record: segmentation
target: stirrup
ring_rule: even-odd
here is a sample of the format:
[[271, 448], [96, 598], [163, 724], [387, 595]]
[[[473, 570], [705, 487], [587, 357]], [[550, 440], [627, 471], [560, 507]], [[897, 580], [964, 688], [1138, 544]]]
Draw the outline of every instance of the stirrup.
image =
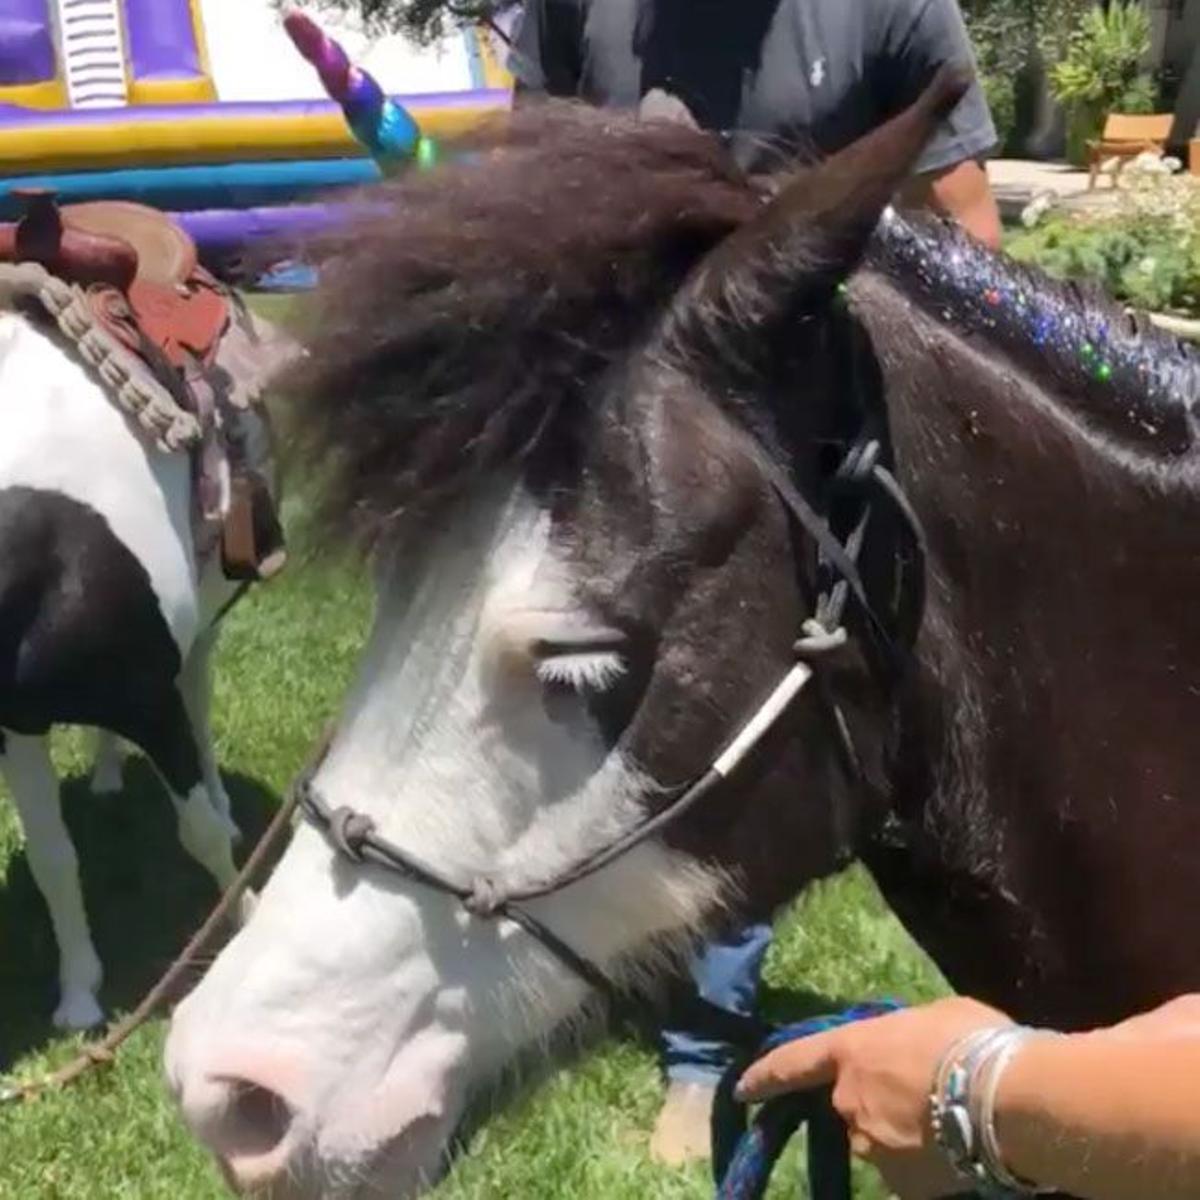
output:
[[227, 579], [238, 581], [265, 581], [279, 573], [286, 563], [287, 557], [283, 534], [272, 498], [264, 481], [255, 474], [239, 474], [232, 477], [229, 509], [224, 518], [221, 540], [222, 569]]

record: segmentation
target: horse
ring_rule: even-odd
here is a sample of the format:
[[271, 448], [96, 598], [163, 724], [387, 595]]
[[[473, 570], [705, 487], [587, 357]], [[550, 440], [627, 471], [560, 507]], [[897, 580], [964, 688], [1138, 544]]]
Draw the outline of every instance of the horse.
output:
[[[0, 765], [24, 831], [29, 868], [48, 907], [59, 949], [59, 998], [51, 1019], [57, 1028], [86, 1029], [104, 1018], [97, 996], [103, 970], [91, 937], [80, 884], [77, 855], [64, 822], [46, 735], [55, 724], [93, 725], [98, 731], [92, 789], [96, 793], [120, 791], [125, 742], [142, 748], [163, 780], [176, 808], [181, 845], [224, 889], [235, 877], [232, 843], [237, 834], [209, 729], [210, 661], [218, 619], [243, 586], [225, 576], [216, 546], [197, 522], [193, 453], [157, 445], [114, 400], [111, 386], [44, 317], [15, 304], [0, 310], [0, 393], [7, 398], [0, 415]], [[269, 436], [263, 415], [250, 409], [236, 416], [248, 465], [269, 475]], [[230, 507], [228, 476], [218, 509]], [[251, 345], [267, 327], [253, 326]]]
[[646, 989], [720, 912], [759, 917], [858, 856], [951, 982], [1028, 1020], [1072, 1028], [1115, 1018], [1200, 983], [1200, 954], [1179, 920], [1196, 896], [1200, 813], [1185, 800], [1198, 763], [1200, 636], [1189, 593], [1200, 581], [1196, 355], [1106, 299], [989, 252], [948, 223], [889, 207], [935, 121], [955, 98], [944, 84], [842, 154], [763, 186], [732, 171], [717, 140], [694, 131], [550, 104], [516, 114], [476, 162], [386, 184], [391, 217], [344, 242], [328, 268], [292, 437], [321, 474], [321, 515], [331, 543], [358, 537], [374, 562], [375, 622], [336, 730], [299, 790], [303, 818], [251, 917], [172, 1016], [164, 1069], [184, 1120], [237, 1188], [290, 1197], [418, 1194], [443, 1168], [465, 1118], [513, 1064], [552, 1046], [608, 992]]

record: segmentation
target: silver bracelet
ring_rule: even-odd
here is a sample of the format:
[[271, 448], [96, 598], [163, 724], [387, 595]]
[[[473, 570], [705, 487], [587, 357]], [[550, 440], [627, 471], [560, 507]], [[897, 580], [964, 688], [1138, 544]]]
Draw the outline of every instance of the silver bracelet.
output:
[[1040, 1189], [1034, 1184], [1017, 1176], [1005, 1162], [1000, 1148], [995, 1125], [995, 1107], [1001, 1077], [1017, 1052], [1032, 1039], [1052, 1035], [1048, 1031], [1022, 1028], [1019, 1033], [1005, 1040], [996, 1051], [992, 1059], [985, 1065], [987, 1074], [980, 1087], [978, 1118], [980, 1157], [989, 1176], [1011, 1192], [1024, 1195], [1044, 1194], [1045, 1189]]
[[1007, 1025], [977, 1030], [953, 1043], [938, 1062], [930, 1096], [930, 1121], [936, 1143], [942, 1148], [955, 1171], [983, 1196], [993, 1200], [1009, 1200], [1038, 1194], [1036, 1186], [1019, 1178], [1002, 1162], [995, 1130], [994, 1109], [1000, 1077], [1015, 1052], [1037, 1032], [1022, 1026]]
[[959, 1039], [946, 1050], [937, 1067], [929, 1100], [931, 1125], [935, 1140], [945, 1153], [956, 1173], [974, 1183], [976, 1178], [975, 1164], [978, 1160], [977, 1132], [970, 1105], [972, 1070], [982, 1054], [1009, 1030], [1009, 1025], [977, 1030]]

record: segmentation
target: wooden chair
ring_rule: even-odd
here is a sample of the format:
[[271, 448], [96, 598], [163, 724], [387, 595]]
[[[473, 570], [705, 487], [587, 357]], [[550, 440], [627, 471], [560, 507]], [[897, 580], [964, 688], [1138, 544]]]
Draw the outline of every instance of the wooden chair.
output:
[[1087, 144], [1089, 167], [1089, 190], [1094, 189], [1101, 165], [1109, 159], [1117, 160], [1111, 174], [1114, 187], [1124, 163], [1144, 152], [1163, 154], [1174, 119], [1172, 114], [1127, 115], [1114, 113], [1108, 115], [1100, 139], [1089, 140]]

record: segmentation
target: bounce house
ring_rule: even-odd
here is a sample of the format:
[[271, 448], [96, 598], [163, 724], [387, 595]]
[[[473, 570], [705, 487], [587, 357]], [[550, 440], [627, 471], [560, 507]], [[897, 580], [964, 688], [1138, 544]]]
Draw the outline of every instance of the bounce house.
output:
[[[49, 188], [64, 202], [126, 198], [176, 213], [210, 260], [261, 237], [289, 236], [324, 221], [324, 206], [312, 202], [318, 194], [379, 178], [379, 166], [349, 131], [342, 109], [328, 98], [320, 78], [291, 44], [274, 0], [0, 0], [0, 219], [12, 219], [22, 208], [21, 189]], [[372, 38], [345, 15], [316, 4], [305, 5], [433, 139], [450, 137], [509, 102], [508, 82], [497, 47], [480, 30], [463, 29], [430, 46], [417, 46], [396, 35]]]

